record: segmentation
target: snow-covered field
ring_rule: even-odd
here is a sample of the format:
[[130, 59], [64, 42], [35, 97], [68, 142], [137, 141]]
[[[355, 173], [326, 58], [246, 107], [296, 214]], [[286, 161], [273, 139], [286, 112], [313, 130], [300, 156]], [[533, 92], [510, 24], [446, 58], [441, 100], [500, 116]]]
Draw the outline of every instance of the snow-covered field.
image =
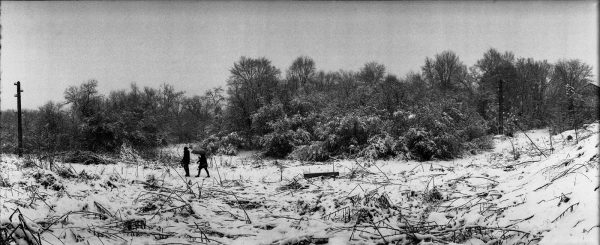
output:
[[[47, 163], [35, 162], [45, 168], [23, 166], [23, 160], [4, 154], [0, 167], [0, 221], [3, 232], [17, 230], [13, 237], [24, 238], [32, 231], [39, 232], [42, 244], [355, 244], [599, 244], [599, 198], [598, 123], [578, 131], [578, 144], [572, 130], [553, 137], [552, 152], [547, 130], [535, 130], [516, 134], [514, 138], [495, 136], [495, 150], [451, 161], [436, 161], [424, 162], [343, 160], [332, 163], [305, 163], [256, 159], [250, 152], [234, 157], [213, 157], [210, 168], [211, 177], [182, 177], [183, 170], [180, 166], [148, 163], [105, 165], [60, 164], [62, 171], [49, 171]], [[339, 171], [339, 178], [303, 178], [303, 173]], [[18, 209], [23, 214], [21, 222], [17, 215], [9, 217]], [[19, 224], [27, 224], [28, 229], [15, 229]], [[196, 174], [196, 165], [191, 165], [192, 175]], [[514, 151], [520, 156], [515, 161]]]

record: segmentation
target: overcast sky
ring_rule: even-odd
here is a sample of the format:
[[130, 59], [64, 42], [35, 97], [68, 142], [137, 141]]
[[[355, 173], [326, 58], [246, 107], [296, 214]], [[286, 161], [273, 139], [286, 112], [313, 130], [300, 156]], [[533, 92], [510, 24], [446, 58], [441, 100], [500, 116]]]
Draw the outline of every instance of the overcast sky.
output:
[[314, 58], [318, 69], [332, 71], [341, 69], [358, 70], [365, 62], [376, 61], [385, 64], [389, 72], [401, 76], [410, 71], [419, 71], [426, 58], [448, 49], [455, 51], [464, 63], [470, 66], [489, 48], [512, 51], [519, 57], [531, 57], [554, 62], [561, 58], [577, 58], [593, 66], [596, 78], [598, 65], [597, 22], [597, 6], [594, 2], [371, 2], [142, 2], [2, 2], [1, 3], [1, 76], [2, 86], [1, 103], [2, 109], [16, 108], [14, 81], [20, 80], [23, 85], [23, 108], [36, 108], [50, 100], [64, 100], [63, 93], [68, 86], [79, 84], [90, 79], [98, 79], [100, 92], [106, 93], [111, 90], [128, 88], [133, 81], [140, 86], [158, 87], [162, 83], [169, 83], [189, 95], [202, 94], [205, 90], [218, 86], [225, 87], [230, 68], [241, 56], [266, 57], [284, 72], [296, 56], [305, 55]]

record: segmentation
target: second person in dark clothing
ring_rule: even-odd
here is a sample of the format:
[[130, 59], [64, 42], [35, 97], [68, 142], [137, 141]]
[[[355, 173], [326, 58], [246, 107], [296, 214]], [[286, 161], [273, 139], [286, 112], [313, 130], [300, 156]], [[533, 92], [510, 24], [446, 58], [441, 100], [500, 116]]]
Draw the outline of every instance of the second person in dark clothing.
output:
[[198, 161], [199, 165], [198, 170], [198, 175], [195, 177], [200, 177], [201, 169], [204, 169], [206, 171], [207, 175], [207, 177], [210, 177], [210, 175], [207, 168], [208, 166], [206, 155], [207, 154], [200, 154]]
[[191, 176], [189, 175], [189, 171], [190, 157], [190, 152], [188, 149], [188, 147], [184, 147], [184, 151], [183, 158], [181, 162], [185, 171], [185, 176], [187, 177]]

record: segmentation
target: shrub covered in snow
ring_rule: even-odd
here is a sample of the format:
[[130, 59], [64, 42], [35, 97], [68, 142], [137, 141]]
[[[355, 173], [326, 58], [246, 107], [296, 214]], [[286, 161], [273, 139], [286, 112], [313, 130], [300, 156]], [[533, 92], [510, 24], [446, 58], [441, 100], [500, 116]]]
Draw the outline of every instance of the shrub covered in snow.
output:
[[208, 154], [237, 155], [238, 149], [246, 147], [248, 144], [247, 140], [242, 137], [238, 132], [232, 132], [222, 136], [212, 135], [204, 139], [199, 145], [201, 147], [206, 150]]
[[433, 158], [442, 159], [449, 159], [459, 157], [465, 150], [490, 149], [492, 142], [486, 138], [487, 125], [483, 119], [468, 107], [463, 106], [459, 103], [448, 99], [432, 103], [419, 108], [414, 108], [416, 112], [408, 117], [403, 122], [411, 126], [404, 134], [405, 142], [408, 149], [413, 157], [419, 160], [426, 161]]
[[433, 137], [431, 133], [423, 129], [410, 128], [405, 135], [405, 139], [407, 147], [409, 150], [412, 156], [420, 160], [425, 161], [429, 160], [435, 155], [436, 151], [436, 144], [432, 139]]
[[356, 149], [360, 149], [367, 144], [369, 138], [381, 133], [383, 128], [383, 122], [379, 117], [373, 116], [361, 116], [350, 114], [348, 115], [338, 116], [325, 123], [318, 125], [315, 131], [318, 138], [324, 141], [326, 149], [333, 154], [353, 154]]
[[283, 158], [289, 155], [296, 147], [309, 144], [312, 138], [314, 138], [312, 132], [318, 116], [313, 113], [303, 112], [300, 107], [297, 114], [275, 118], [267, 123], [268, 133], [259, 137], [259, 143], [265, 155], [273, 157]]
[[237, 132], [232, 132], [222, 137], [220, 141], [221, 146], [225, 145], [226, 146], [231, 145], [237, 148], [242, 148], [246, 146], [247, 144], [246, 139], [245, 139]]
[[217, 150], [217, 154], [221, 154], [224, 155], [233, 156], [237, 155], [238, 151], [237, 146], [236, 148], [233, 144], [229, 144], [225, 146], [221, 145]]
[[451, 159], [457, 157], [459, 157], [462, 152], [463, 148], [463, 140], [458, 137], [450, 133], [445, 132], [435, 136], [433, 140], [434, 140], [436, 146], [435, 157], [441, 159]]
[[494, 144], [491, 136], [485, 136], [477, 138], [465, 143], [465, 148], [470, 151], [475, 152], [478, 150], [489, 150], [494, 148]]
[[272, 131], [272, 127], [269, 126], [269, 123], [276, 121], [284, 117], [285, 114], [282, 103], [278, 101], [273, 101], [272, 103], [265, 105], [258, 109], [256, 113], [251, 116], [252, 128], [253, 132], [258, 135], [263, 135]]
[[23, 168], [35, 168], [39, 167], [35, 161], [31, 156], [32, 155], [25, 155], [24, 159], [20, 167]]
[[327, 161], [330, 157], [329, 153], [325, 149], [323, 141], [314, 141], [307, 145], [297, 146], [288, 156], [290, 159], [302, 161]]
[[59, 181], [57, 179], [55, 176], [49, 173], [45, 173], [44, 171], [38, 171], [33, 174], [33, 177], [36, 181], [38, 183], [44, 187], [45, 189], [49, 188], [56, 191], [60, 191], [60, 190], [64, 189], [64, 185]]
[[295, 146], [306, 144], [310, 141], [310, 134], [306, 130], [300, 129], [294, 130], [278, 130], [274, 132], [268, 134], [262, 137], [260, 141], [266, 156], [278, 157], [282, 158], [287, 156], [288, 154], [292, 152]]
[[386, 133], [382, 134], [376, 135], [369, 139], [365, 148], [360, 151], [359, 156], [364, 157], [370, 159], [375, 159], [390, 158], [394, 157], [403, 156], [408, 150], [402, 137], [394, 137]]

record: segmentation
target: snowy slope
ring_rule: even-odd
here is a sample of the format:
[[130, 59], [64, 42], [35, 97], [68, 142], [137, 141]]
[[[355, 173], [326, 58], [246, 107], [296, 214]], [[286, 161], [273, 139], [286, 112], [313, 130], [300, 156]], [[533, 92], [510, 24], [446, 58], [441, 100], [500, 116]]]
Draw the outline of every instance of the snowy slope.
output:
[[[293, 161], [278, 161], [282, 168], [270, 160], [255, 159], [252, 154], [243, 154], [239, 157], [214, 157], [210, 165], [211, 178], [183, 178], [182, 169], [173, 163], [97, 165], [60, 164], [77, 176], [68, 178], [61, 177], [56, 170], [50, 171], [45, 163], [36, 162], [47, 169], [23, 167], [23, 160], [3, 155], [0, 174], [11, 186], [0, 187], [1, 220], [8, 225], [7, 217], [18, 208], [29, 225], [38, 227], [44, 244], [196, 244], [200, 243], [223, 244], [373, 244], [382, 243], [413, 244], [563, 244], [598, 244], [599, 225], [598, 124], [593, 124], [578, 132], [578, 141], [565, 139], [575, 132], [569, 131], [553, 137], [551, 153], [548, 130], [535, 130], [516, 134], [514, 138], [495, 137], [496, 148], [492, 151], [451, 161], [418, 162], [345, 160], [332, 163], [301, 163]], [[340, 178], [302, 179], [302, 173], [329, 171], [340, 171]], [[43, 183], [55, 183], [45, 188]], [[516, 161], [513, 152], [520, 154]], [[190, 168], [195, 176], [194, 164]]]

